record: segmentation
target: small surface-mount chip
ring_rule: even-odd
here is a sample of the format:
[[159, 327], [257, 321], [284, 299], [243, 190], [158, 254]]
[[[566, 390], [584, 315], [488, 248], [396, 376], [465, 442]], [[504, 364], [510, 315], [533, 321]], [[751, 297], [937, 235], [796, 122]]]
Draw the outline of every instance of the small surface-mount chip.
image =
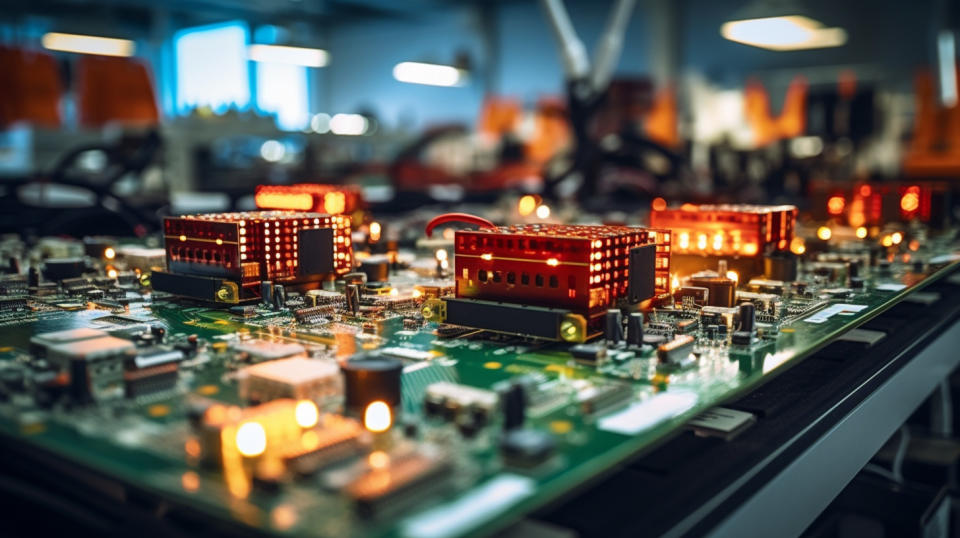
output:
[[335, 361], [295, 357], [264, 362], [244, 368], [238, 374], [240, 396], [246, 400], [261, 402], [279, 398], [308, 399], [316, 400], [342, 391], [342, 384], [339, 367]]

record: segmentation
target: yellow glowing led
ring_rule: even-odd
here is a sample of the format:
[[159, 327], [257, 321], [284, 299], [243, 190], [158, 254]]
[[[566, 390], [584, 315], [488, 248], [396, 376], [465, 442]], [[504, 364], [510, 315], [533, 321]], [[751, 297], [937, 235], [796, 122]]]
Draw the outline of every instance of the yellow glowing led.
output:
[[713, 250], [722, 250], [723, 246], [724, 238], [722, 234], [723, 233], [719, 233], [714, 236], [713, 241]]
[[678, 237], [678, 246], [682, 249], [688, 249], [690, 241], [689, 233], [685, 232], [681, 232]]
[[266, 433], [262, 425], [256, 422], [248, 422], [243, 424], [237, 429], [236, 436], [236, 443], [238, 451], [244, 456], [253, 457], [263, 454], [266, 448], [267, 440]]
[[541, 219], [545, 219], [549, 217], [551, 213], [550, 207], [546, 205], [540, 205], [536, 210], [536, 216]]
[[185, 235], [181, 235], [180, 234], [179, 239], [181, 242], [185, 242], [187, 238], [186, 237]]
[[705, 250], [707, 247], [707, 236], [704, 234], [699, 234], [697, 238], [697, 248], [700, 250]]
[[829, 240], [832, 236], [832, 231], [829, 227], [825, 226], [820, 226], [817, 231], [817, 237], [822, 240], [825, 241]]
[[411, 296], [414, 298], [418, 298], [422, 296], [422, 292], [418, 289], [413, 289], [411, 293]]
[[389, 429], [392, 424], [392, 414], [389, 406], [385, 402], [377, 400], [369, 404], [366, 408], [364, 414], [364, 425], [366, 429], [372, 432], [383, 432]]
[[481, 259], [488, 261], [492, 260], [492, 254], [490, 253], [485, 253], [481, 255]]
[[389, 465], [390, 461], [389, 455], [385, 452], [381, 450], [375, 450], [368, 455], [368, 463], [371, 468], [377, 469], [381, 469], [385, 468]]
[[757, 254], [758, 250], [758, 247], [756, 243], [748, 243], [743, 246], [742, 251], [744, 255], [751, 256]]
[[557, 258], [550, 258], [546, 260], [547, 265], [554, 267], [558, 266], [559, 262]]
[[891, 236], [887, 235], [882, 238], [881, 243], [884, 247], [889, 247], [893, 245], [893, 242]]
[[398, 296], [399, 294], [399, 292], [397, 288], [391, 288], [389, 292], [389, 295], [392, 296]]
[[903, 236], [901, 232], [894, 232], [891, 236], [891, 240], [893, 244], [898, 245], [902, 242], [903, 238]]
[[790, 251], [799, 256], [805, 252], [805, 241], [799, 237], [795, 237], [790, 244]]
[[537, 200], [535, 196], [530, 195], [526, 195], [521, 197], [518, 203], [518, 211], [521, 216], [527, 216], [533, 213], [537, 208]]
[[116, 251], [111, 247], [107, 247], [104, 251], [103, 255], [105, 259], [111, 260], [115, 258], [116, 254]]
[[[217, 238], [215, 242], [217, 245], [221, 245], [223, 244], [223, 240], [219, 238]], [[244, 242], [246, 241], [241, 241]]]
[[436, 260], [440, 261], [444, 261], [448, 259], [448, 254], [446, 250], [444, 249], [439, 249], [435, 252], [435, 256]]
[[379, 222], [372, 222], [369, 228], [369, 232], [370, 240], [374, 242], [379, 241], [380, 239], [382, 228]]
[[298, 425], [303, 428], [310, 428], [316, 425], [319, 419], [319, 411], [316, 404], [312, 401], [308, 400], [299, 400], [295, 407], [295, 419]]
[[118, 273], [116, 269], [110, 268], [107, 272], [107, 276], [110, 278], [116, 278]]
[[726, 278], [727, 278], [735, 282], [736, 284], [739, 280], [739, 276], [737, 272], [732, 270], [730, 270], [726, 272]]
[[857, 228], [855, 232], [856, 236], [857, 237], [861, 239], [866, 238], [868, 234], [868, 230], [864, 227], [863, 228], [862, 226]]

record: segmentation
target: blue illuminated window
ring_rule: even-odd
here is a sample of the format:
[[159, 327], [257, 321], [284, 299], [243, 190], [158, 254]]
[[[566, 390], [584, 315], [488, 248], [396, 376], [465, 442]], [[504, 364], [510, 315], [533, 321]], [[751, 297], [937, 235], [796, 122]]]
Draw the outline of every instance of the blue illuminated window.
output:
[[176, 55], [177, 76], [176, 80], [177, 110], [183, 114], [197, 107], [209, 107], [216, 113], [221, 113], [233, 106], [246, 109], [250, 102], [250, 82], [247, 57], [248, 29], [245, 23], [237, 21], [182, 30], [175, 35], [174, 40]]
[[306, 67], [292, 64], [259, 62], [256, 64], [257, 74], [257, 106], [260, 111], [277, 115], [277, 127], [284, 130], [301, 130], [308, 126], [310, 119], [308, 97], [308, 72]]

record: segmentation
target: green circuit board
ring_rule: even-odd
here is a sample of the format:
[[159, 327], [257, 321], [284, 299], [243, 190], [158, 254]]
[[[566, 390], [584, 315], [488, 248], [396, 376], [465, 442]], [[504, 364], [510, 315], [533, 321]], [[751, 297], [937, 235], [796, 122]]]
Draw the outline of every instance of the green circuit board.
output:
[[[950, 238], [924, 244], [908, 263], [897, 257], [887, 265], [862, 270], [864, 288], [845, 288], [842, 275], [817, 273], [813, 264], [802, 265], [800, 278], [810, 283], [803, 292], [766, 290], [756, 338], [747, 345], [732, 345], [728, 335], [707, 337], [704, 326], [693, 327], [693, 354], [677, 365], [659, 359], [654, 346], [605, 345], [601, 358], [589, 360], [573, 356], [569, 344], [441, 326], [418, 319], [419, 301], [405, 300], [355, 315], [339, 307], [326, 318], [305, 323], [295, 316], [295, 309], [260, 304], [241, 310], [216, 308], [150, 291], [139, 281], [126, 286], [123, 304], [106, 300], [81, 301], [61, 288], [26, 297], [26, 308], [0, 315], [0, 373], [4, 382], [0, 429], [9, 440], [43, 448], [68, 462], [103, 473], [210, 515], [274, 534], [330, 536], [449, 536], [493, 533], [682, 429], [690, 418], [756, 387], [835, 338], [952, 271], [959, 258]], [[284, 473], [264, 487], [251, 462], [241, 462], [239, 487], [227, 479], [224, 466], [206, 464], [189, 455], [198, 435], [192, 409], [196, 401], [248, 406], [239, 388], [238, 373], [258, 361], [242, 350], [252, 341], [268, 351], [286, 345], [292, 353], [318, 361], [341, 361], [358, 353], [373, 351], [403, 361], [402, 400], [388, 432], [374, 434], [356, 455], [301, 475]], [[162, 326], [162, 338], [150, 346], [187, 350], [171, 389], [143, 396], [108, 399], [85, 405], [64, 404], [64, 398], [41, 398], [34, 336], [77, 328], [91, 328], [129, 339]], [[429, 386], [443, 382], [477, 388], [496, 396], [517, 382], [525, 387], [524, 429], [538, 433], [537, 441], [549, 441], [547, 449], [519, 459], [504, 455], [502, 418], [496, 413], [485, 426], [467, 431], [453, 421], [425, 413], [424, 398]], [[370, 454], [432, 454], [445, 466], [419, 487], [401, 491], [389, 504], [397, 507], [374, 515], [357, 510], [355, 499], [343, 493], [347, 484], [377, 465]], [[673, 304], [646, 312], [651, 335], [698, 316], [692, 305]], [[421, 276], [400, 272], [393, 283], [405, 299]], [[321, 412], [342, 413], [342, 398], [334, 394], [318, 404]]]

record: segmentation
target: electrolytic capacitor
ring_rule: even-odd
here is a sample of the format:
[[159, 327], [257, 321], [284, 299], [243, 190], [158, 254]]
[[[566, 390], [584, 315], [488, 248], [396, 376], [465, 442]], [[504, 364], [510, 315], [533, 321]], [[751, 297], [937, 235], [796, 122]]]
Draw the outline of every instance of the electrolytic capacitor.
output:
[[503, 399], [504, 421], [503, 426], [505, 430], [511, 430], [522, 427], [525, 421], [526, 394], [523, 386], [519, 383], [514, 383], [509, 388], [504, 395]]
[[623, 338], [622, 313], [619, 309], [610, 309], [606, 311], [604, 336], [608, 343], [615, 344], [620, 342]]
[[746, 332], [753, 334], [755, 333], [755, 322], [756, 308], [754, 304], [748, 302], [740, 305], [739, 313], [740, 321], [739, 331]]
[[273, 305], [273, 285], [271, 281], [267, 280], [261, 282], [261, 294], [262, 302], [266, 305], [272, 307]]
[[39, 286], [40, 279], [40, 275], [39, 271], [37, 267], [31, 266], [28, 271], [28, 287], [35, 288]]
[[644, 315], [640, 312], [632, 312], [628, 318], [627, 335], [626, 335], [628, 345], [632, 346], [641, 347], [643, 344], [643, 329]]
[[354, 315], [358, 314], [359, 310], [359, 298], [360, 300], [359, 286], [355, 284], [348, 284], [345, 288], [346, 301], [348, 310]]
[[274, 286], [273, 297], [274, 303], [274, 307], [277, 311], [281, 309], [285, 306], [286, 300], [286, 294], [284, 286], [280, 284], [276, 284]]

